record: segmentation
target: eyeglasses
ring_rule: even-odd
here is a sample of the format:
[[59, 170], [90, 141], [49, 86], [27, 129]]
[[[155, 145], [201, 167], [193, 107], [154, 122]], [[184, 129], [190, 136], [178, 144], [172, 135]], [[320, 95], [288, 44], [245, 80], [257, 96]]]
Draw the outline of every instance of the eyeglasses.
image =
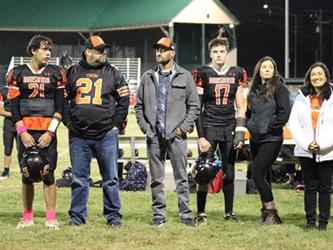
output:
[[172, 49], [160, 48], [156, 48], [155, 51], [157, 52], [164, 53], [171, 50]]
[[104, 48], [92, 48], [92, 50], [98, 52], [96, 53], [102, 54], [106, 52], [107, 52], [107, 48], [103, 47]]

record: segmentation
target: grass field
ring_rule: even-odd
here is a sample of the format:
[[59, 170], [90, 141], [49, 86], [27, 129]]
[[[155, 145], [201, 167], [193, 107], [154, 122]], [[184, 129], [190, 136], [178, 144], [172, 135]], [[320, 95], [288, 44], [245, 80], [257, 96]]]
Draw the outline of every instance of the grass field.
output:
[[[258, 195], [241, 195], [235, 197], [235, 212], [242, 221], [237, 223], [224, 222], [222, 218], [223, 194], [209, 195], [207, 207], [207, 212], [209, 219], [208, 225], [196, 228], [188, 228], [179, 224], [176, 196], [174, 192], [167, 192], [168, 201], [167, 205], [168, 211], [167, 226], [157, 229], [149, 226], [151, 198], [150, 192], [121, 192], [123, 221], [123, 228], [116, 230], [106, 227], [102, 213], [102, 194], [100, 188], [91, 188], [88, 207], [89, 218], [87, 224], [78, 228], [66, 225], [68, 221], [67, 213], [70, 202], [70, 189], [62, 188], [58, 190], [57, 209], [61, 230], [57, 231], [49, 231], [44, 225], [44, 203], [42, 195], [42, 184], [36, 184], [36, 189], [34, 209], [36, 226], [30, 229], [19, 231], [14, 228], [21, 215], [20, 177], [17, 162], [14, 156], [10, 179], [0, 182], [0, 249], [123, 249], [262, 249], [333, 249], [333, 228], [330, 224], [327, 232], [304, 232], [303, 227], [305, 222], [303, 207], [303, 194], [277, 186], [274, 190], [274, 195], [284, 224], [276, 226], [261, 226], [256, 223], [260, 207]], [[63, 169], [69, 166], [67, 132], [64, 127], [60, 127], [58, 132], [59, 148], [59, 162], [56, 174], [59, 179]], [[139, 134], [132, 114], [130, 115], [129, 124], [126, 134], [135, 135]], [[92, 172], [93, 179], [99, 179], [96, 162], [93, 161]], [[196, 211], [196, 196], [191, 194], [191, 208]], [[3, 157], [1, 153], [0, 161], [2, 170]], [[1, 140], [0, 149], [3, 152], [3, 145]]]

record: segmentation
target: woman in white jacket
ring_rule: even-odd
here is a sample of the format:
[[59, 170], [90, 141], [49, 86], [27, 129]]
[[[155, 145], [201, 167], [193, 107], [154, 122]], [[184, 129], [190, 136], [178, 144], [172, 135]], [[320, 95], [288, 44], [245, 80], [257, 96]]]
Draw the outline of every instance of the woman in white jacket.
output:
[[[299, 159], [302, 169], [305, 187], [304, 198], [305, 211], [307, 223], [305, 227], [306, 230], [312, 230], [316, 228], [320, 230], [326, 230], [330, 216], [331, 196], [331, 189], [333, 166], [333, 101], [332, 88], [330, 85], [330, 76], [329, 71], [325, 64], [319, 62], [312, 65], [306, 73], [304, 85], [299, 91], [299, 95], [297, 96], [292, 109], [289, 121], [289, 126], [296, 144], [294, 153]], [[319, 224], [317, 228], [316, 224], [317, 220], [316, 216], [317, 192], [319, 195]]]

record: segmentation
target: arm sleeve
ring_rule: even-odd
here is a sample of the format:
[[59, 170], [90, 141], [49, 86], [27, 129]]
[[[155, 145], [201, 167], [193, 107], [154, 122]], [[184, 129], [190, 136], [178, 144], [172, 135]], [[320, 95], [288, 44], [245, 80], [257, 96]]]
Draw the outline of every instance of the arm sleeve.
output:
[[[115, 111], [113, 118], [113, 125], [120, 129], [121, 130], [125, 128], [127, 116], [128, 115], [129, 103], [130, 98], [129, 95], [125, 96], [122, 96], [122, 97], [118, 95], [117, 91], [115, 91], [115, 98], [116, 102]], [[117, 70], [116, 71], [116, 75], [115, 79], [116, 83], [116, 89], [124, 86], [128, 86], [128, 85], [122, 74]]]

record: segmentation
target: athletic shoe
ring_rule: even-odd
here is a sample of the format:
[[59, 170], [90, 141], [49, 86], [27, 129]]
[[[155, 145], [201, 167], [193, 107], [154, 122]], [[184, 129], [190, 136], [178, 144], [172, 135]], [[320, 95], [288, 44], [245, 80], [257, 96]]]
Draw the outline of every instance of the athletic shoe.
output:
[[164, 218], [153, 218], [151, 222], [150, 221], [150, 225], [154, 226], [155, 227], [163, 227], [166, 223], [166, 219]]
[[112, 221], [106, 224], [109, 224], [107, 225], [114, 229], [118, 229], [121, 228], [122, 224], [120, 221]]
[[327, 229], [327, 224], [321, 223], [320, 222], [317, 228], [319, 231], [326, 231]]
[[191, 227], [195, 227], [196, 225], [193, 219], [194, 218], [183, 218], [182, 220], [181, 218], [181, 223], [186, 226]]
[[34, 226], [34, 222], [33, 219], [29, 220], [26, 220], [22, 218], [19, 222], [16, 227], [16, 229], [22, 229]]
[[59, 230], [59, 224], [56, 219], [54, 220], [46, 220], [45, 225], [47, 227], [52, 230]]
[[314, 222], [309, 222], [305, 225], [304, 230], [307, 231], [312, 231], [316, 229], [316, 223]]
[[207, 220], [208, 220], [206, 215], [205, 213], [201, 213], [199, 214], [195, 217], [195, 221], [197, 226], [201, 225], [205, 225], [207, 224]]
[[232, 213], [227, 213], [226, 215], [225, 213], [224, 220], [227, 221], [233, 222], [237, 222], [239, 221], [237, 217], [237, 216]]
[[5, 180], [9, 178], [9, 172], [5, 171], [3, 171], [1, 176], [0, 177], [0, 181]]

